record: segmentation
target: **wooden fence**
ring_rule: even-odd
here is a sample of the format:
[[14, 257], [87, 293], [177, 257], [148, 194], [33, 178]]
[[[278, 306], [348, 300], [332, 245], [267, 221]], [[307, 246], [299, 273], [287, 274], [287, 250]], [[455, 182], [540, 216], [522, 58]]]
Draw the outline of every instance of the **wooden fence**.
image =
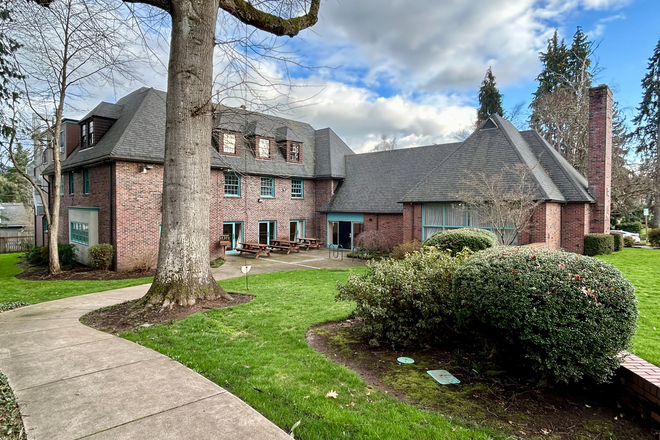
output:
[[34, 238], [33, 235], [4, 236], [0, 235], [0, 253], [24, 252], [30, 249], [34, 242]]

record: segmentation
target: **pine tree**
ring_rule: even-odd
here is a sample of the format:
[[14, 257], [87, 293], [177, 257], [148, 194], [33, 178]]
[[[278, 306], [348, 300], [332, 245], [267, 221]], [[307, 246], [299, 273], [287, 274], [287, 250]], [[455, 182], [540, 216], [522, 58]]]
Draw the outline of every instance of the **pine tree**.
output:
[[654, 209], [653, 228], [660, 228], [660, 162], [658, 158], [658, 146], [660, 142], [660, 39], [649, 62], [647, 72], [642, 81], [643, 96], [636, 117], [632, 120], [636, 127], [634, 134], [639, 143], [637, 153], [643, 153], [650, 165], [654, 166], [655, 170], [654, 177], [654, 189], [653, 193]]
[[587, 88], [591, 86], [592, 72], [590, 71], [591, 65], [591, 61], [590, 57], [593, 47], [593, 43], [587, 39], [587, 35], [583, 33], [581, 26], [578, 26], [570, 49], [567, 53], [567, 61], [568, 65], [567, 72], [567, 83], [578, 83], [583, 87]]
[[480, 88], [478, 97], [480, 106], [477, 112], [477, 127], [491, 115], [496, 114], [503, 116], [504, 112], [502, 108], [502, 96], [497, 87], [496, 84], [495, 78], [490, 67], [489, 67], [486, 73]]

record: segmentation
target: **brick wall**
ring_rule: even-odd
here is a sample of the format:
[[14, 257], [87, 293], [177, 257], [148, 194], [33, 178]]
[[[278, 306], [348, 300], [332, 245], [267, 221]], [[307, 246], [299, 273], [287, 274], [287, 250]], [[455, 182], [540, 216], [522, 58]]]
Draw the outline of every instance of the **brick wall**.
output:
[[[314, 211], [320, 209], [333, 195], [339, 183], [337, 180], [319, 180], [313, 182], [314, 190]], [[324, 213], [314, 212], [312, 216], [314, 220], [315, 228], [314, 233], [315, 237], [320, 238], [325, 243], [327, 243], [327, 215]], [[307, 229], [310, 234], [312, 230], [308, 229]]]
[[[283, 178], [274, 178], [275, 188], [275, 194], [274, 198], [261, 197], [261, 181], [259, 176], [241, 175], [241, 197], [224, 197], [224, 185], [220, 186], [218, 192], [223, 205], [223, 212], [218, 223], [221, 225], [222, 221], [238, 221], [243, 222], [243, 239], [247, 241], [258, 241], [258, 221], [277, 221], [277, 238], [289, 238], [289, 220], [305, 220], [306, 235], [317, 235], [318, 229], [318, 216], [314, 214], [317, 202], [315, 181], [303, 180], [303, 198], [291, 198], [291, 179]], [[325, 235], [317, 237], [324, 241]], [[212, 216], [212, 222], [216, 221]], [[260, 198], [262, 202], [258, 202]]]
[[603, 85], [589, 89], [589, 164], [588, 179], [589, 191], [596, 197], [596, 202], [592, 207], [590, 226], [590, 233], [609, 233], [610, 228], [611, 184], [612, 138], [612, 92], [607, 86]]
[[647, 415], [656, 422], [660, 422], [660, 368], [630, 353], [626, 353], [624, 362], [618, 373], [618, 377], [621, 382], [621, 397], [624, 404], [628, 407], [639, 412], [645, 416]]
[[64, 194], [61, 198], [60, 227], [58, 235], [59, 242], [64, 243], [69, 243], [69, 228], [68, 207], [73, 206], [95, 207], [99, 208], [98, 212], [99, 224], [99, 243], [112, 243], [111, 228], [111, 201], [109, 187], [112, 174], [112, 164], [106, 164], [88, 168], [89, 188], [89, 194], [83, 194], [83, 175], [82, 168], [74, 173], [74, 193], [70, 195], [69, 180], [69, 173], [64, 173], [64, 178], [62, 183], [64, 190]]
[[161, 213], [163, 174], [163, 166], [155, 165], [145, 173], [141, 173], [142, 165], [137, 163], [117, 162], [115, 179], [116, 189], [115, 225], [116, 231], [116, 241], [115, 250], [117, 270], [123, 270], [130, 269], [134, 258], [148, 255], [154, 258], [157, 254], [159, 239], [159, 226], [161, 222]]
[[569, 252], [583, 254], [584, 250], [584, 236], [589, 233], [590, 223], [590, 204], [570, 203], [563, 207], [562, 226], [562, 238], [561, 240], [563, 249]]
[[422, 234], [422, 204], [404, 204], [403, 208], [402, 223], [402, 233], [403, 241], [411, 241], [416, 240], [421, 242], [422, 240], [421, 234]]
[[562, 214], [562, 205], [558, 203], [546, 203], [546, 241], [549, 249], [560, 249], [562, 246], [561, 238], [562, 228], [561, 222]]
[[363, 231], [379, 231], [383, 238], [386, 246], [387, 247], [391, 248], [403, 242], [404, 238], [403, 222], [404, 216], [401, 214], [365, 214]]
[[535, 243], [545, 243], [547, 249], [557, 249], [561, 248], [561, 225], [562, 205], [558, 203], [548, 203], [539, 204], [534, 210], [530, 224], [526, 231], [522, 231], [519, 235], [518, 240], [518, 245], [525, 245]]

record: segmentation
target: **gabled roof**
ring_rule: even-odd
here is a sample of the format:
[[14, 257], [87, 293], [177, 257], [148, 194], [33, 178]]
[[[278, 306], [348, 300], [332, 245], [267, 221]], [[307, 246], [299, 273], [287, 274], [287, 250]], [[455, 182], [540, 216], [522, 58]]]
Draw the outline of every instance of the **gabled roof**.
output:
[[347, 156], [345, 160], [347, 178], [340, 186], [332, 199], [320, 208], [319, 212], [359, 212], [382, 213], [402, 213], [403, 205], [397, 202], [429, 172], [459, 147], [460, 143], [444, 144], [354, 155]]
[[[539, 160], [524, 138], [512, 124], [498, 115], [493, 115], [458, 148], [405, 195], [398, 201], [403, 202], [428, 202], [457, 201], [457, 195], [474, 172], [481, 172], [489, 176], [500, 175], [507, 167], [526, 166], [531, 170], [529, 183], [534, 189], [536, 199], [540, 200], [564, 202], [568, 201], [545, 168], [545, 163]], [[518, 177], [513, 173], [503, 173], [504, 185], [514, 185]]]

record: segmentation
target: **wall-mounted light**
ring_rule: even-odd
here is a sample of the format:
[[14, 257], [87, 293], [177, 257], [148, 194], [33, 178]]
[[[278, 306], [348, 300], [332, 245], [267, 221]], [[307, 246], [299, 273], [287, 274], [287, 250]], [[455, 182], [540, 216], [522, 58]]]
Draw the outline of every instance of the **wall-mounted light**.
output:
[[260, 198], [256, 201], [259, 203], [262, 203], [263, 201], [264, 200]]
[[141, 166], [141, 170], [140, 173], [145, 174], [147, 173], [147, 170], [149, 170], [153, 169], [153, 165], [151, 164], [146, 164]]

